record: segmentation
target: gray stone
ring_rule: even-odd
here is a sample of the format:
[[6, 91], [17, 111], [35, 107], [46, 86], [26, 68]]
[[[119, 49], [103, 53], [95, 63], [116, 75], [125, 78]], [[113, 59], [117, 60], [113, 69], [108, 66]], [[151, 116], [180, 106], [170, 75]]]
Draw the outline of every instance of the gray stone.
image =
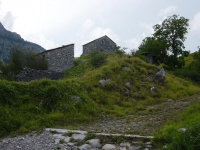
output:
[[166, 149], [167, 149], [167, 145], [164, 145], [163, 148]]
[[84, 134], [73, 134], [72, 137], [75, 141], [76, 140], [80, 141], [85, 140], [83, 139], [87, 136]]
[[103, 86], [104, 86], [111, 80], [109, 79], [105, 79], [107, 80], [102, 79], [104, 80], [100, 80], [99, 83]]
[[182, 133], [186, 131], [188, 129], [184, 128], [179, 128], [178, 131], [180, 133]]
[[151, 145], [151, 142], [146, 142], [145, 145]]
[[72, 130], [60, 129], [50, 128], [46, 128], [45, 131], [55, 132], [56, 133], [61, 134], [65, 134], [69, 132], [74, 133], [85, 134], [89, 133], [86, 131], [76, 130]]
[[163, 67], [161, 70], [157, 72], [154, 76], [154, 79], [163, 80], [165, 79], [165, 72]]
[[130, 71], [130, 68], [128, 67], [123, 67], [122, 69], [126, 71]]
[[67, 146], [73, 147], [75, 144], [71, 142], [67, 143]]
[[130, 88], [131, 86], [130, 82], [126, 82], [125, 85], [125, 86]]
[[128, 142], [124, 142], [119, 144], [121, 145], [119, 146], [124, 147], [130, 147], [132, 145]]
[[152, 145], [146, 145], [146, 148], [152, 148]]
[[78, 96], [71, 96], [71, 99], [77, 102], [81, 102], [83, 100]]
[[128, 149], [131, 150], [139, 150], [143, 147], [141, 146], [132, 146]]
[[99, 148], [101, 146], [100, 141], [99, 139], [92, 139], [85, 142], [88, 144], [93, 148]]
[[151, 87], [150, 91], [151, 89], [151, 92], [155, 92], [156, 90], [156, 88], [155, 87]]
[[116, 146], [115, 148], [115, 145], [110, 144], [106, 144], [101, 148], [104, 150], [115, 150]]
[[77, 149], [82, 150], [91, 150], [91, 146], [89, 144], [85, 144], [81, 146]]
[[63, 140], [63, 142], [68, 143], [70, 141], [70, 137], [66, 136], [64, 136], [61, 134], [53, 134], [53, 135], [55, 138], [55, 142], [56, 144], [60, 143], [61, 140]]
[[42, 79], [43, 78], [47, 78], [53, 80], [58, 80], [63, 78], [64, 76], [64, 74], [60, 72], [58, 72], [47, 70], [38, 70], [26, 68], [26, 69], [23, 70], [17, 75], [16, 80], [17, 81], [29, 82], [29, 81]]
[[172, 99], [168, 99], [167, 102], [173, 102], [173, 100]]

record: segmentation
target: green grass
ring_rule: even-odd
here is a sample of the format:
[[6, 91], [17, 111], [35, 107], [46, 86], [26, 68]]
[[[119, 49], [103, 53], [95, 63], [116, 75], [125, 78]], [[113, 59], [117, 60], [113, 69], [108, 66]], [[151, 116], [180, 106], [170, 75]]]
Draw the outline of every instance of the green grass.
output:
[[[38, 80], [27, 83], [2, 80], [0, 80], [0, 121], [0, 136], [4, 136], [14, 132], [21, 133], [25, 133], [30, 131], [48, 127], [62, 127], [71, 126], [96, 120], [101, 118], [101, 116], [106, 114], [115, 117], [122, 117], [128, 114], [134, 114], [136, 111], [146, 109], [150, 105], [163, 102], [169, 99], [174, 99], [178, 100], [186, 96], [190, 96], [200, 92], [200, 88], [194, 85], [190, 82], [183, 79], [178, 78], [167, 72], [165, 85], [146, 78], [150, 77], [160, 70], [161, 68], [144, 62], [138, 58], [133, 57], [129, 58], [126, 56], [121, 57], [114, 53], [107, 54], [107, 59], [105, 64], [95, 69], [90, 63], [90, 56], [86, 55], [76, 59], [76, 61], [82, 62], [71, 69], [65, 72], [66, 77], [63, 79], [58, 81], [54, 81], [47, 79]], [[111, 79], [104, 87], [98, 82], [103, 79]], [[157, 90], [152, 93], [149, 89], [154, 86]], [[80, 97], [81, 101], [77, 101], [72, 97]], [[129, 67], [130, 71], [123, 70], [123, 67]], [[130, 87], [125, 86], [125, 82], [130, 82]]]
[[[165, 145], [169, 148], [166, 149], [172, 150], [176, 149], [177, 150], [192, 150], [199, 149], [200, 147], [200, 122], [199, 123], [200, 117], [200, 101], [198, 101], [198, 103], [191, 106], [174, 121], [169, 121], [165, 124], [163, 128], [159, 130], [160, 131], [156, 134], [154, 140], [153, 138], [153, 142], [158, 148], [159, 146], [161, 150], [164, 144]], [[179, 132], [177, 131], [181, 128], [186, 128], [186, 131], [184, 132]]]

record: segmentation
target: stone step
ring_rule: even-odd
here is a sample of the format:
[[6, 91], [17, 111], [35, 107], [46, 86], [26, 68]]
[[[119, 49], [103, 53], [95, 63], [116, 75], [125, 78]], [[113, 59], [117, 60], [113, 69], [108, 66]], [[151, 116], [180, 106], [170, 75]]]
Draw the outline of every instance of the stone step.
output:
[[148, 140], [153, 139], [153, 136], [143, 136], [139, 135], [123, 134], [119, 134], [103, 133], [90, 133], [86, 131], [76, 130], [59, 129], [51, 128], [47, 128], [45, 129], [46, 131], [55, 132], [61, 134], [65, 134], [70, 132], [72, 133], [87, 134], [93, 134], [101, 136], [119, 136], [117, 137], [121, 136], [128, 137], [132, 138], [136, 140], [146, 140], [146, 139]]

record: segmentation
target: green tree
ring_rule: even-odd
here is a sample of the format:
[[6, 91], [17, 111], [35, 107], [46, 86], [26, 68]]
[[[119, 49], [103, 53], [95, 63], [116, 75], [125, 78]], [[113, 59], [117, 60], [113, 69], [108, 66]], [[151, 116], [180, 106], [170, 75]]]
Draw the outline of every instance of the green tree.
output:
[[3, 73], [3, 77], [6, 79], [10, 80], [14, 80], [15, 76], [24, 68], [28, 68], [40, 70], [44, 70], [47, 69], [47, 63], [45, 59], [45, 58], [40, 55], [38, 55], [30, 50], [26, 49], [22, 49], [21, 47], [15, 47], [11, 49], [11, 62], [8, 64], [2, 65], [0, 62], [0, 69], [1, 69]]
[[146, 53], [148, 53], [150, 55], [154, 55], [155, 57], [154, 63], [155, 62], [157, 64], [162, 63], [166, 63], [167, 54], [166, 47], [167, 47], [166, 42], [160, 39], [156, 39], [155, 37], [146, 37], [142, 42], [140, 46], [139, 47], [140, 52], [141, 54]]
[[184, 57], [188, 55], [189, 53], [189, 51], [184, 50], [185, 48], [184, 43], [183, 43], [185, 40], [186, 39], [185, 34], [188, 33], [189, 21], [190, 20], [183, 17], [179, 17], [178, 15], [173, 15], [164, 20], [161, 25], [159, 24], [157, 24], [153, 27], [155, 32], [153, 35], [154, 37], [155, 38], [160, 41], [165, 41], [166, 45], [166, 49], [168, 56], [166, 62], [167, 65], [173, 69], [176, 68], [181, 68], [183, 65], [184, 67]]
[[185, 50], [184, 42], [186, 38], [185, 36], [188, 32], [189, 20], [183, 17], [179, 17], [178, 15], [174, 15], [169, 17], [162, 22], [162, 24], [157, 24], [153, 26], [154, 30], [154, 32], [153, 37], [147, 37], [144, 39], [139, 47], [139, 52], [135, 52], [141, 54], [145, 52], [146, 52], [150, 55], [156, 56], [154, 62], [158, 64], [160, 63], [164, 63], [165, 64], [172, 69], [178, 68], [182, 68], [185, 64], [184, 57], [188, 56], [189, 55], [189, 51]]

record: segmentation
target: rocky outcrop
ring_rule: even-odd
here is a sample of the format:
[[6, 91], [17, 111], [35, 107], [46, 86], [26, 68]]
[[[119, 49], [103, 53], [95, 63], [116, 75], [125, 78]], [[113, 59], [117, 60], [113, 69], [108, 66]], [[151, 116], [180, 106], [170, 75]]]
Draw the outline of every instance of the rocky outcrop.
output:
[[18, 76], [17, 74], [16, 81], [30, 82], [29, 81], [42, 79], [43, 78], [47, 78], [52, 80], [56, 80], [60, 79], [64, 77], [64, 74], [60, 72], [58, 72], [47, 70], [38, 70], [32, 69], [26, 68], [28, 69], [24, 69], [23, 72], [22, 70]]
[[37, 53], [45, 51], [45, 49], [38, 45], [37, 44], [26, 41], [18, 34], [14, 32], [11, 32], [5, 29], [1, 22], [0, 23], [0, 60], [1, 60], [6, 63], [9, 63], [10, 61], [11, 54], [10, 53], [11, 48], [16, 47], [20, 47], [24, 49], [29, 49], [29, 50]]

